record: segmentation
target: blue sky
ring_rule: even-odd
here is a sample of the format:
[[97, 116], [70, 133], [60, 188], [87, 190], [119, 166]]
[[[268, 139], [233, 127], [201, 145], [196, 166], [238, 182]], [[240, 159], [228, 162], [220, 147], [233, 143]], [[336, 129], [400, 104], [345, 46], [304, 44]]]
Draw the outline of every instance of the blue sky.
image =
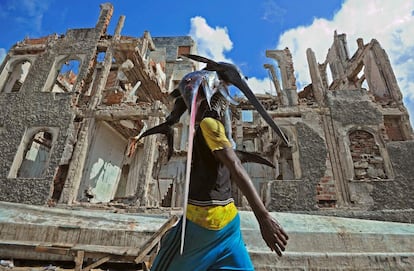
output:
[[[198, 44], [199, 53], [219, 61], [229, 61], [239, 66], [245, 75], [249, 77], [249, 85], [257, 92], [274, 92], [274, 88], [270, 83], [267, 71], [262, 66], [272, 61], [265, 57], [265, 50], [289, 48], [292, 53], [298, 88], [301, 89], [310, 83], [305, 50], [310, 47], [314, 51], [318, 62], [324, 62], [327, 51], [333, 41], [334, 31], [347, 34], [348, 47], [351, 55], [356, 51], [356, 38], [363, 38], [366, 44], [373, 38], [378, 40], [389, 56], [407, 107], [410, 113], [410, 121], [414, 124], [414, 0], [408, 0], [274, 0], [215, 0], [201, 1], [185, 0], [179, 1], [161, 0], [155, 1], [113, 0], [114, 12], [108, 31], [112, 35], [119, 15], [125, 15], [126, 19], [122, 34], [139, 37], [146, 29], [154, 36], [172, 36], [191, 35]], [[106, 1], [88, 0], [72, 0], [68, 2], [56, 0], [0, 0], [0, 62], [12, 45], [26, 37], [36, 38], [54, 33], [63, 34], [67, 29], [94, 27], [99, 15], [99, 5]]]

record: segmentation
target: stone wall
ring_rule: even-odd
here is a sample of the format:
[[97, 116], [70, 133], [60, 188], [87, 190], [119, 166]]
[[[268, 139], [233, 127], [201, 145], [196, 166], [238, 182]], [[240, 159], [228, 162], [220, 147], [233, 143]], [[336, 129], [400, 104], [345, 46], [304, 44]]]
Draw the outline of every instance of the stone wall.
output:
[[386, 145], [395, 175], [394, 179], [387, 182], [375, 182], [374, 188], [372, 192], [372, 196], [375, 203], [373, 209], [377, 210], [388, 209], [413, 209], [414, 203], [414, 184], [414, 169], [413, 165], [414, 157], [414, 141], [406, 141], [404, 142], [391, 142]]
[[265, 200], [268, 209], [272, 211], [286, 211], [309, 210], [313, 210], [317, 209], [317, 185], [327, 172], [326, 163], [327, 151], [325, 142], [315, 130], [304, 122], [298, 122], [295, 126], [298, 138], [297, 139], [300, 156], [300, 163], [302, 175], [300, 180], [293, 180], [273, 181], [269, 182], [262, 193], [268, 195]]
[[[1, 117], [0, 124], [3, 128], [0, 134], [0, 160], [2, 164], [0, 171], [0, 200], [32, 204], [46, 204], [53, 191], [53, 179], [61, 161], [64, 151], [68, 144], [74, 144], [74, 142], [67, 142], [68, 138], [73, 132], [73, 124], [76, 114], [75, 106], [79, 93], [86, 84], [83, 79], [90, 75], [90, 63], [95, 57], [97, 44], [106, 28], [112, 13], [112, 5], [103, 4], [98, 24], [96, 28], [68, 30], [66, 34], [60, 36], [52, 35], [42, 40], [46, 46], [44, 51], [39, 51], [32, 62], [31, 68], [19, 92], [8, 93], [0, 92]], [[23, 139], [29, 128], [41, 130], [51, 130], [58, 131], [52, 143], [46, 168], [41, 178], [16, 178], [10, 173], [13, 166], [17, 172], [20, 163], [17, 162], [18, 150], [29, 146], [24, 146]], [[73, 87], [72, 92], [60, 93], [51, 92], [60, 67], [65, 61], [75, 58], [81, 62], [77, 75], [78, 79]], [[19, 43], [12, 49], [10, 61], [13, 61], [14, 55], [31, 54], [34, 45], [28, 40]]]
[[[53, 184], [53, 177], [55, 173], [55, 169], [58, 167], [61, 155], [63, 153], [68, 135], [67, 131], [74, 117], [70, 105], [72, 94], [67, 94], [38, 92], [24, 93], [9, 93], [0, 95], [0, 100], [2, 116], [2, 125], [5, 129], [0, 134], [0, 160], [3, 164], [0, 168], [0, 201], [7, 201], [34, 204], [45, 204], [51, 193]], [[17, 150], [20, 145], [26, 129], [33, 127], [51, 127], [56, 128], [59, 132], [50, 154], [49, 163], [43, 178], [30, 179], [14, 178], [8, 178]]]

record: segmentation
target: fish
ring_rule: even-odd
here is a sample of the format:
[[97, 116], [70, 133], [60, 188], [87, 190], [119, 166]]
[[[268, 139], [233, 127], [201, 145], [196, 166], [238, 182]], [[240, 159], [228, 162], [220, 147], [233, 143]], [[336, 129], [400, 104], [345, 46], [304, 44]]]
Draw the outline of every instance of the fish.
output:
[[[196, 118], [201, 102], [206, 101], [211, 110], [211, 99], [217, 91], [231, 104], [237, 104], [230, 94], [227, 86], [233, 85], [241, 90], [269, 125], [282, 139], [287, 145], [289, 142], [283, 133], [266, 111], [247, 84], [240, 70], [235, 65], [228, 63], [214, 61], [201, 56], [190, 54], [184, 54], [183, 56], [193, 60], [206, 63], [208, 65], [203, 69], [188, 73], [181, 80], [177, 88], [169, 94], [175, 99], [173, 109], [167, 117], [165, 122], [150, 129], [142, 133], [139, 137], [133, 139], [138, 141], [142, 138], [151, 135], [160, 133], [167, 137], [168, 149], [168, 161], [173, 154], [174, 139], [173, 126], [178, 123], [182, 115], [188, 110], [190, 116], [186, 170], [186, 175], [184, 183], [183, 204], [183, 213], [181, 239], [180, 254], [183, 254], [185, 236], [186, 218], [186, 211], [188, 199], [194, 136], [196, 123]], [[273, 164], [266, 159], [256, 154], [235, 150], [236, 154], [242, 163], [251, 162], [263, 164], [275, 168]], [[231, 127], [231, 122], [228, 110], [225, 113], [225, 126], [228, 131]], [[231, 132], [227, 131], [227, 136], [231, 138]]]
[[230, 63], [222, 62], [216, 62], [212, 60], [202, 56], [191, 54], [182, 54], [182, 56], [186, 57], [195, 61], [202, 62], [207, 64], [204, 70], [217, 72], [219, 79], [238, 88], [246, 97], [255, 108], [267, 123], [271, 127], [287, 146], [289, 145], [289, 141], [280, 128], [269, 115], [248, 85], [246, 81], [246, 77], [243, 76], [239, 68], [235, 65]]

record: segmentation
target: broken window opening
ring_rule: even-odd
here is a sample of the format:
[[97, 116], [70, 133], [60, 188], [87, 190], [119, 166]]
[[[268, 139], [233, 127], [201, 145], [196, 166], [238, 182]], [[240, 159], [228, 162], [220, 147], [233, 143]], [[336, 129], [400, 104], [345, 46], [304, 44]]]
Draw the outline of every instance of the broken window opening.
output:
[[126, 73], [134, 67], [134, 66], [133, 62], [129, 59], [127, 59], [118, 67], [117, 74], [117, 78], [118, 84], [121, 88], [122, 90], [127, 91], [131, 89], [132, 87], [131, 83]]
[[242, 122], [247, 122], [252, 123], [253, 121], [253, 111], [251, 110], [242, 110]]
[[24, 158], [19, 169], [17, 173], [17, 178], [38, 178], [43, 177], [48, 164], [49, 156], [52, 145], [52, 134], [45, 131], [37, 132], [27, 146], [24, 154]]
[[[288, 146], [282, 143], [282, 139], [272, 130], [270, 130], [269, 139], [270, 145], [266, 148], [270, 156], [274, 160], [270, 161], [276, 166], [275, 179], [280, 180], [295, 180], [300, 178], [300, 172], [298, 162], [298, 154], [294, 152], [295, 146]], [[282, 131], [287, 138], [289, 142], [293, 143], [292, 139], [293, 135], [286, 130], [287, 129], [281, 127]]]
[[292, 148], [287, 146], [279, 146], [278, 168], [279, 173], [276, 179], [281, 180], [295, 180], [294, 168], [292, 154]]
[[105, 59], [106, 53], [107, 52], [98, 52], [97, 57], [96, 59], [98, 63], [103, 63]]
[[30, 61], [26, 60], [23, 60], [18, 62], [14, 64], [4, 86], [3, 92], [7, 93], [14, 92], [19, 92], [25, 80], [30, 69], [31, 65]]
[[365, 76], [365, 65], [359, 72], [356, 78], [356, 82], [357, 86], [358, 87], [364, 90], [369, 91], [369, 87]]
[[348, 88], [363, 89], [361, 90], [369, 91], [369, 87], [366, 79], [365, 72], [365, 66], [363, 62], [362, 61], [358, 63], [356, 63], [355, 67], [348, 76]]
[[69, 92], [73, 91], [73, 88], [77, 80], [78, 75], [81, 62], [79, 60], [75, 59], [69, 59], [63, 62], [58, 70], [59, 71], [54, 84], [52, 88], [52, 92], [56, 92], [60, 93], [65, 92]]
[[366, 80], [365, 79], [365, 74], [362, 82], [361, 87], [361, 88], [365, 90], [370, 91], [369, 88], [369, 86]]
[[187, 144], [188, 140], [187, 139], [188, 137], [186, 127], [180, 123], [175, 127], [174, 128], [174, 139], [176, 138], [178, 140], [174, 140], [174, 146], [174, 150], [183, 151], [185, 151]]
[[331, 68], [329, 62], [326, 66], [326, 79], [328, 88], [330, 89], [330, 87], [333, 82], [333, 76]]
[[128, 99], [130, 95], [132, 101], [135, 93], [131, 93], [136, 91], [135, 87], [137, 88], [141, 85], [138, 82], [133, 86], [127, 75], [130, 70], [134, 68], [133, 62], [129, 58], [120, 64], [113, 63], [110, 70], [105, 86], [104, 97], [105, 104], [118, 104], [124, 99]]

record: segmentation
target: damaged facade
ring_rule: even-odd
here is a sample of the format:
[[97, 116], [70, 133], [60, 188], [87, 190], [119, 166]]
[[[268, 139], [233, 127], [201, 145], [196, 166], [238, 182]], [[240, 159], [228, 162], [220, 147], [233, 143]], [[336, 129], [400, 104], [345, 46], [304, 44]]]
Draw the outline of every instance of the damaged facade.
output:
[[[173, 105], [169, 95], [184, 75], [199, 68], [196, 63], [179, 56], [184, 53], [197, 53], [196, 45], [190, 37], [152, 37], [148, 31], [140, 37], [121, 36], [124, 18], [120, 17], [113, 36], [106, 32], [113, 10], [112, 5], [103, 3], [97, 24], [94, 28], [70, 29], [63, 35], [53, 35], [36, 39], [27, 38], [12, 47], [0, 68], [0, 102], [1, 106], [0, 127], [0, 201], [40, 205], [62, 205], [122, 203], [134, 207], [180, 207], [184, 180], [187, 139], [186, 117], [175, 127], [174, 156], [167, 162], [167, 148], [164, 136], [145, 137], [139, 144], [133, 157], [128, 156], [129, 140], [148, 128], [162, 123]], [[297, 90], [292, 59], [289, 49], [265, 51], [270, 63], [263, 66], [271, 75], [277, 95], [258, 95], [259, 99], [289, 139], [290, 145], [285, 147], [246, 100], [240, 99], [240, 105], [233, 108], [233, 137], [240, 149], [257, 153], [273, 162], [277, 169], [254, 164], [245, 164], [247, 169], [269, 210], [293, 212], [327, 212], [340, 215], [399, 221], [412, 221], [414, 171], [412, 164], [414, 157], [413, 133], [397, 82], [387, 55], [376, 39], [366, 44], [359, 38], [357, 51], [351, 56], [348, 51], [345, 35], [334, 33], [334, 40], [324, 63], [317, 63], [313, 51], [308, 48], [307, 57], [312, 82], [302, 90]], [[240, 207], [247, 207], [243, 197], [235, 190], [235, 200]]]

